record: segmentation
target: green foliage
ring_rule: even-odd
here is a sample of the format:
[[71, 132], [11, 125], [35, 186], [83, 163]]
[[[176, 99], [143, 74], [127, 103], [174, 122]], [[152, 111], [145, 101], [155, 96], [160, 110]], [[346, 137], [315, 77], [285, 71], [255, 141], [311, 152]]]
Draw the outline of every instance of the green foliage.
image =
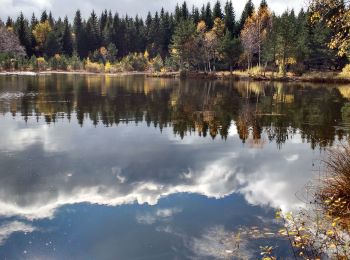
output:
[[55, 56], [49, 59], [48, 64], [52, 70], [62, 70], [66, 71], [68, 69], [69, 61], [65, 56], [61, 56], [57, 54]]
[[77, 53], [73, 53], [73, 56], [69, 59], [69, 63], [71, 70], [82, 70], [83, 68], [83, 64], [79, 57]]
[[172, 49], [171, 53], [174, 58], [179, 60], [180, 67], [184, 67], [186, 64], [188, 65], [192, 63], [195, 59], [195, 54], [197, 50], [196, 44], [195, 44], [197, 32], [196, 31], [196, 27], [191, 20], [187, 20], [189, 21], [183, 20], [178, 25], [175, 30], [172, 40], [172, 46], [171, 44]]
[[44, 46], [44, 54], [48, 56], [48, 57], [52, 57], [56, 54], [58, 54], [61, 52], [62, 46], [61, 46], [59, 38], [56, 32], [52, 31], [48, 33]]
[[120, 70], [125, 71], [146, 71], [149, 65], [148, 60], [142, 53], [132, 53], [123, 58], [118, 65], [119, 65]]
[[152, 59], [151, 63], [152, 69], [153, 71], [160, 72], [164, 65], [163, 61], [160, 55], [158, 55], [153, 59]]

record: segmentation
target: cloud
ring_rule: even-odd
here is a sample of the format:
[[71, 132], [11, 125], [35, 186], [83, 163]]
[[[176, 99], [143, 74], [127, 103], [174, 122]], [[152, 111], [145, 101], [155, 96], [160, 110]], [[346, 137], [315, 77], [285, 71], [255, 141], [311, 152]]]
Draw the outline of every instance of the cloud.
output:
[[215, 226], [207, 229], [203, 233], [200, 238], [193, 238], [190, 243], [190, 247], [192, 252], [197, 256], [195, 259], [205, 259], [209, 258], [218, 259], [252, 259], [253, 255], [248, 249], [248, 241], [243, 239], [237, 240], [237, 236], [233, 233], [228, 231], [222, 226]]
[[13, 221], [4, 224], [0, 226], [0, 245], [1, 245], [14, 233], [19, 232], [23, 232], [27, 233], [35, 231], [35, 228], [32, 226], [22, 222], [18, 221]]
[[[294, 196], [310, 178], [305, 172], [307, 163], [313, 160], [305, 150], [309, 148], [308, 144], [298, 144], [290, 143], [280, 151], [272, 144], [265, 145], [263, 152], [242, 148], [238, 136], [231, 136], [231, 145], [222, 146], [220, 141], [212, 143], [210, 154], [204, 149], [197, 149], [195, 145], [179, 144], [176, 140], [168, 139], [172, 132], [170, 128], [165, 129], [160, 137], [157, 129], [149, 128], [142, 124], [135, 128], [124, 126], [112, 129], [86, 127], [82, 129], [73, 123], [66, 127], [64, 132], [56, 125], [48, 129], [44, 126], [23, 129], [22, 122], [11, 122], [11, 127], [3, 120], [2, 136], [0, 146], [10, 151], [10, 158], [0, 157], [2, 172], [0, 176], [0, 216], [8, 217], [17, 216], [27, 219], [53, 218], [56, 210], [65, 205], [81, 203], [87, 203], [114, 206], [134, 203], [156, 205], [160, 199], [176, 193], [191, 193], [198, 194], [211, 198], [220, 199], [235, 193], [241, 193], [250, 204], [287, 209], [299, 207], [302, 203]], [[161, 209], [139, 220], [151, 224], [155, 218], [171, 217], [175, 209]], [[46, 158], [39, 163], [29, 164], [26, 160], [32, 158]], [[291, 156], [300, 160], [290, 160], [285, 168], [286, 159]], [[139, 131], [142, 131], [142, 138], [138, 138]]]
[[176, 208], [162, 208], [157, 210], [153, 212], [148, 212], [140, 214], [137, 214], [136, 219], [137, 222], [141, 224], [150, 225], [160, 221], [167, 221], [174, 216], [174, 215], [179, 213], [182, 212], [182, 209]]
[[[116, 11], [123, 15], [126, 13], [133, 16], [137, 14], [144, 16], [150, 11], [152, 12], [159, 11], [162, 6], [167, 10], [173, 11], [177, 3], [182, 3], [182, 1], [170, 0], [150, 0], [146, 1], [132, 0], [118, 0], [114, 1], [104, 0], [78, 0], [74, 1], [64, 0], [0, 0], [0, 18], [5, 19], [8, 15], [13, 16], [18, 15], [21, 11], [28, 16], [33, 12], [38, 15], [45, 9], [53, 11], [55, 16], [59, 16], [63, 17], [67, 15], [72, 19], [76, 10], [80, 9], [85, 17], [88, 16], [93, 8], [97, 13], [101, 13], [105, 9]], [[270, 0], [268, 3], [272, 9], [278, 13], [280, 13], [289, 8], [299, 9], [305, 6], [305, 0], [292, 0], [288, 1], [282, 0]], [[246, 1], [233, 1], [234, 7], [238, 17], [242, 11]], [[205, 3], [207, 3], [207, 0], [187, 0], [189, 8], [193, 5], [200, 7]], [[253, 0], [254, 3], [257, 7], [261, 0]], [[209, 0], [213, 5], [217, 0]], [[227, 1], [221, 0], [222, 6]]]

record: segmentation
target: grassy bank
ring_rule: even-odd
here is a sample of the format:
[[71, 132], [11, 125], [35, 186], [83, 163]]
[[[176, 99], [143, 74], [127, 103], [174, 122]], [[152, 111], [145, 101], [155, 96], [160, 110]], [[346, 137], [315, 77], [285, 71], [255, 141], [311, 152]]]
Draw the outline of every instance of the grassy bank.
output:
[[182, 76], [180, 72], [163, 72], [147, 73], [147, 77], [166, 78], [177, 78], [184, 77], [182, 78], [205, 79], [214, 79], [231, 80], [229, 79], [238, 80], [266, 81], [298, 82], [323, 83], [350, 83], [350, 75], [345, 75], [341, 72], [312, 72], [306, 73], [300, 76], [289, 73], [285, 76], [280, 75], [277, 73], [267, 72], [260, 74], [251, 73], [247, 71], [235, 71], [231, 72], [225, 71], [227, 72], [213, 72], [209, 73], [205, 72], [188, 72], [183, 74]]
[[120, 70], [119, 71], [83, 69], [75, 70], [63, 70], [45, 69], [43, 70], [16, 70], [0, 71], [0, 75], [33, 75], [56, 74], [69, 74], [92, 75], [114, 75], [118, 76], [127, 75], [144, 75], [150, 78], [185, 78], [190, 79], [213, 80], [233, 80], [256, 81], [268, 81], [291, 82], [327, 83], [350, 84], [350, 74], [345, 74], [342, 72], [309, 72], [299, 76], [288, 72], [286, 76], [279, 75], [278, 73], [266, 72], [261, 74], [251, 73], [248, 71], [235, 71], [231, 72], [227, 71], [217, 72], [193, 72], [195, 71], [187, 72], [155, 72], [148, 70], [143, 71], [131, 70], [126, 71]]

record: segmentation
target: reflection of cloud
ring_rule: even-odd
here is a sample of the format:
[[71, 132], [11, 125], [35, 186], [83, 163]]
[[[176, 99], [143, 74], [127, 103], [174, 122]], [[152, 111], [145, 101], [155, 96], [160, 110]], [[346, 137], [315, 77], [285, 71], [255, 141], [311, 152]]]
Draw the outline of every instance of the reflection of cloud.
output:
[[58, 140], [55, 140], [53, 131], [62, 131], [56, 127], [56, 129], [52, 128], [46, 124], [40, 124], [33, 128], [17, 128], [12, 124], [8, 124], [7, 121], [2, 120], [1, 127], [7, 131], [2, 132], [2, 136], [0, 140], [0, 147], [5, 150], [12, 151], [22, 151], [26, 149], [31, 146], [39, 143], [43, 145], [44, 149], [48, 152], [62, 151], [65, 147], [58, 142]]
[[285, 156], [285, 158], [288, 162], [292, 162], [298, 160], [299, 159], [299, 155], [298, 154], [294, 154], [294, 155]]
[[182, 210], [178, 208], [164, 208], [162, 209], [158, 209], [154, 212], [151, 213], [149, 212], [141, 214], [138, 214], [136, 217], [136, 221], [141, 224], [149, 225], [153, 224], [157, 221], [162, 221], [167, 220], [172, 217], [176, 214], [181, 212]]
[[32, 232], [36, 229], [33, 226], [26, 224], [22, 222], [16, 221], [12, 221], [14, 222], [9, 222], [4, 224], [1, 226], [0, 227], [0, 245], [2, 245], [13, 233], [18, 232], [22, 232], [27, 233]]
[[247, 241], [243, 240], [233, 233], [226, 230], [221, 226], [217, 226], [209, 229], [204, 232], [200, 238], [195, 238], [191, 240], [190, 246], [192, 250], [196, 255], [196, 259], [204, 259], [209, 257], [216, 259], [252, 259], [252, 255], [247, 249]]
[[[52, 218], [59, 207], [69, 204], [86, 203], [114, 206], [134, 203], [156, 205], [161, 198], [178, 193], [193, 193], [219, 199], [235, 193], [242, 193], [249, 202], [255, 205], [271, 206], [286, 209], [301, 205], [295, 195], [309, 179], [307, 166], [312, 160], [308, 144], [293, 143], [293, 140], [299, 140], [298, 135], [280, 151], [272, 144], [268, 144], [261, 150], [245, 149], [235, 132], [233, 123], [232, 136], [224, 144], [219, 140], [213, 141], [209, 138], [194, 140], [202, 146], [188, 145], [168, 139], [172, 132], [170, 128], [165, 128], [160, 136], [157, 129], [145, 127], [141, 124], [137, 127], [120, 126], [116, 128], [105, 129], [86, 126], [81, 128], [73, 123], [71, 125], [43, 126], [36, 124], [30, 129], [19, 122], [9, 120], [2, 120], [0, 151], [12, 151], [11, 158], [0, 156], [1, 169], [0, 176], [0, 216], [18, 216], [30, 219]], [[159, 211], [158, 215], [171, 215], [171, 211]], [[25, 160], [34, 157], [35, 163]], [[153, 219], [149, 218], [143, 222], [151, 223]], [[158, 218], [157, 213], [152, 213], [152, 217]], [[210, 153], [206, 148], [209, 141]], [[286, 159], [290, 160], [286, 168]]]

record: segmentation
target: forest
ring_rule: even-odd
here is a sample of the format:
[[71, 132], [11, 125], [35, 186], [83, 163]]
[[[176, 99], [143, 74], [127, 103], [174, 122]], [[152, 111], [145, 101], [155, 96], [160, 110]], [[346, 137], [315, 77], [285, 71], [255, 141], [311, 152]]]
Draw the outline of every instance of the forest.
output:
[[293, 10], [288, 10], [277, 16], [264, 0], [257, 6], [248, 0], [241, 15], [236, 14], [232, 1], [228, 0], [223, 6], [219, 0], [212, 6], [209, 2], [201, 7], [190, 6], [185, 2], [178, 4], [173, 12], [166, 11], [162, 8], [159, 12], [149, 13], [146, 18], [125, 16], [106, 10], [99, 15], [92, 11], [90, 16], [86, 19], [82, 17], [81, 13], [78, 9], [72, 22], [66, 17], [54, 17], [52, 12], [43, 11], [40, 17], [25, 17], [22, 13], [16, 18], [8, 17], [5, 22], [0, 21], [0, 70], [81, 70], [111, 73], [126, 71], [162, 71], [167, 72], [183, 70], [205, 71], [260, 70], [277, 72], [282, 75], [291, 72], [299, 76], [308, 71], [339, 71], [343, 69], [344, 73], [350, 73], [350, 68], [347, 64], [349, 55], [349, 5], [342, 0], [333, 1], [327, 0], [312, 0], [307, 10], [301, 10], [297, 13]]

